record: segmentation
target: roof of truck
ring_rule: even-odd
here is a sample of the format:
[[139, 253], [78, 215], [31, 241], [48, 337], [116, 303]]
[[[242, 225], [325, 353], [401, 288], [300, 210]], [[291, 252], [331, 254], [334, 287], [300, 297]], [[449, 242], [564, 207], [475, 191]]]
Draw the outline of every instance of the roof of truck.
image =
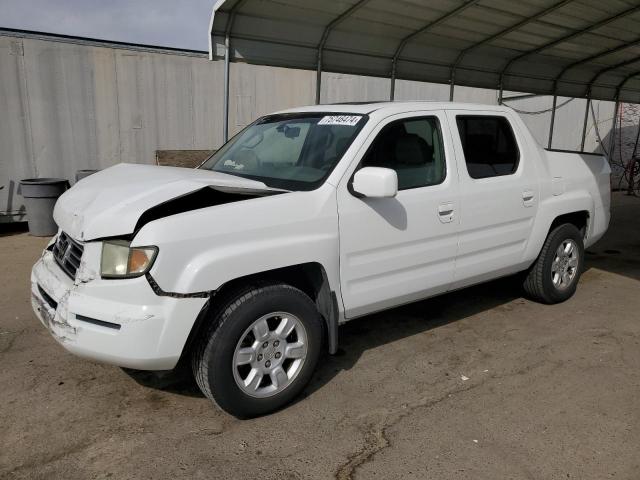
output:
[[374, 112], [379, 112], [385, 114], [400, 113], [404, 111], [413, 111], [425, 109], [430, 110], [452, 110], [456, 109], [463, 110], [477, 110], [503, 112], [509, 111], [508, 107], [502, 106], [470, 103], [450, 102], [412, 101], [384, 101], [382, 102], [359, 102], [330, 104], [326, 104], [298, 107], [281, 111], [277, 113], [314, 112], [327, 112], [367, 114]]

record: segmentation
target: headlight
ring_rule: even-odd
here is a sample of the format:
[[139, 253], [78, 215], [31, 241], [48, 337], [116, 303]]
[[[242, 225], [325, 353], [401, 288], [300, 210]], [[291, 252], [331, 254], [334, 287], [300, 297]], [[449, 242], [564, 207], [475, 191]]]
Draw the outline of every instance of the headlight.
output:
[[129, 278], [141, 276], [149, 270], [153, 263], [158, 251], [157, 247], [130, 247], [130, 242], [122, 240], [112, 240], [103, 242], [101, 264], [101, 276], [104, 278]]

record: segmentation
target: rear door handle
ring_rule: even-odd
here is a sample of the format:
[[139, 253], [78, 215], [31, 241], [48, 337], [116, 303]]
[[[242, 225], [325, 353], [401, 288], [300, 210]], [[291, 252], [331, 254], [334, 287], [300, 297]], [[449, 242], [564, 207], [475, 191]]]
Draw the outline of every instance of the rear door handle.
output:
[[522, 194], [523, 203], [525, 207], [529, 207], [533, 206], [535, 198], [535, 194], [534, 191], [530, 190], [524, 190]]
[[453, 203], [449, 202], [447, 203], [443, 203], [438, 206], [438, 214], [439, 218], [442, 223], [449, 223], [453, 220], [454, 216], [454, 212], [455, 212]]

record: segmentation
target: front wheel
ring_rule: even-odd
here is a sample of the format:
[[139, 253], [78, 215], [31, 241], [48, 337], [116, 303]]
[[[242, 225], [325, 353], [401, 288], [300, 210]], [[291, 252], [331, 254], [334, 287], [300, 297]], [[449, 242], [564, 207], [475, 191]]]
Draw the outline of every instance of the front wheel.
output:
[[560, 303], [570, 298], [575, 293], [584, 263], [584, 247], [581, 233], [574, 225], [564, 224], [557, 227], [548, 235], [538, 258], [528, 272], [524, 284], [524, 289], [529, 296], [538, 301], [549, 304]]
[[310, 380], [320, 355], [322, 338], [322, 325], [320, 316], [312, 300], [304, 292], [285, 284], [268, 284], [247, 288], [233, 296], [216, 312], [207, 332], [194, 352], [192, 364], [196, 380], [203, 393], [222, 409], [238, 417], [245, 418], [266, 414], [283, 407], [297, 396]]

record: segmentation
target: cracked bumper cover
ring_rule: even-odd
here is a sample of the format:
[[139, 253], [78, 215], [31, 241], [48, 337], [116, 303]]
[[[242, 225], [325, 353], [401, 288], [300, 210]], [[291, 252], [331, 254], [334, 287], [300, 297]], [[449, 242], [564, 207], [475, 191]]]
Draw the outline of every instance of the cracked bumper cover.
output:
[[[70, 352], [83, 357], [124, 367], [147, 370], [168, 370], [174, 368], [180, 356], [192, 326], [207, 300], [206, 298], [175, 298], [156, 295], [145, 277], [119, 280], [104, 280], [99, 277], [83, 281], [73, 280], [66, 275], [55, 262], [52, 253], [46, 250], [43, 255], [33, 267], [31, 277], [31, 301], [35, 314], [56, 340]], [[82, 316], [119, 325], [119, 329], [110, 328], [81, 320]], [[58, 305], [54, 309], [51, 303], [51, 299]], [[40, 289], [50, 298], [46, 300]]]

